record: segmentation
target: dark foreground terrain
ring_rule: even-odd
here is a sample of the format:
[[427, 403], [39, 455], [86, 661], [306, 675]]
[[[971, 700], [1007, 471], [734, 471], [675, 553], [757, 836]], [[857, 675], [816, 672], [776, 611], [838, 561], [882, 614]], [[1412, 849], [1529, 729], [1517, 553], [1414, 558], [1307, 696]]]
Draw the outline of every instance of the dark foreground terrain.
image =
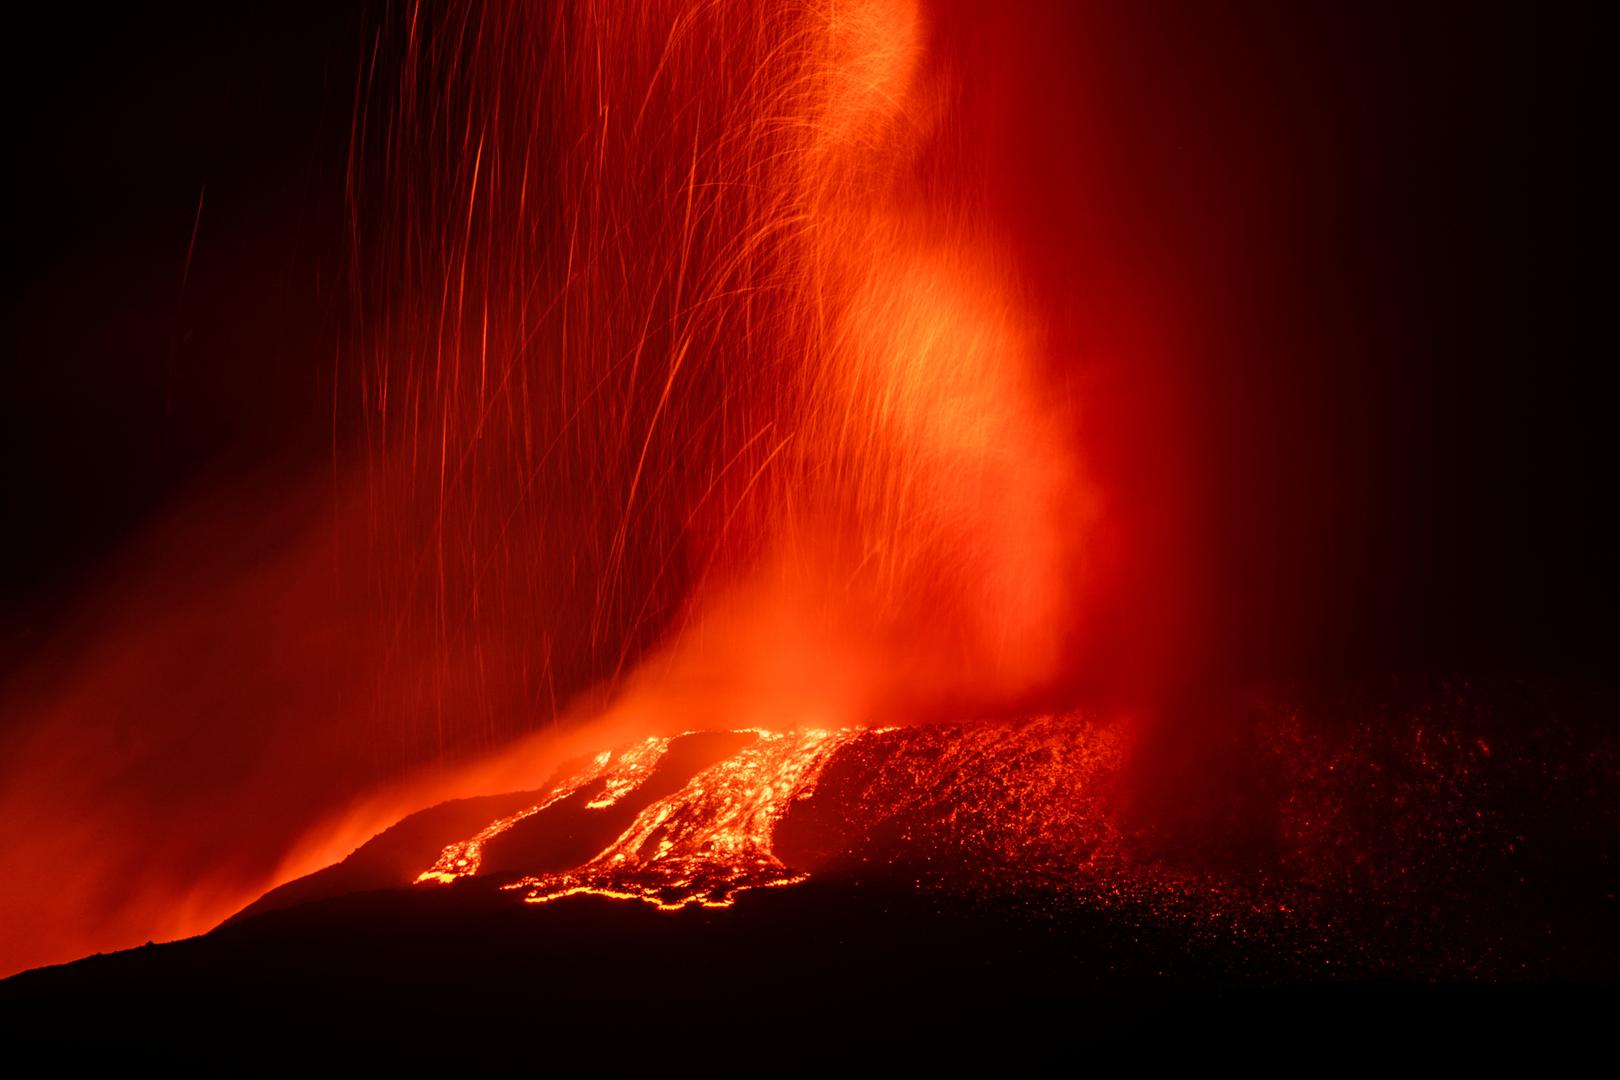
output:
[[666, 912], [584, 896], [529, 911], [476, 885], [356, 896], [276, 913], [193, 940], [139, 949], [18, 976], [0, 987], [0, 1003], [11, 1038], [54, 1043], [61, 1049], [145, 1050], [227, 1065], [243, 1053], [330, 1053], [415, 1068], [454, 1071], [484, 1062], [662, 1059], [678, 1072], [710, 1067], [732, 1075], [768, 1045], [784, 1068], [849, 1044], [876, 1044], [930, 1055], [964, 1041], [1000, 1040], [1014, 1057], [1038, 1051], [1084, 1058], [1103, 1043], [1175, 1057], [1215, 1048], [1263, 1057], [1320, 1047], [1417, 1044], [1471, 1056], [1515, 1046], [1557, 1056], [1607, 1044], [1620, 1000], [1611, 988], [1569, 985], [1511, 986], [1383, 980], [1301, 985], [1234, 980], [1219, 951], [1194, 958], [1171, 936], [1104, 916], [1051, 921], [1025, 909], [989, 911], [905, 892], [809, 882], [801, 888], [752, 893], [731, 909]]
[[[310, 1054], [442, 1072], [491, 1064], [658, 1063], [664, 1071], [777, 1072], [870, 1045], [931, 1057], [967, 1042], [1006, 1061], [1054, 1054], [1086, 1060], [1103, 1044], [1153, 1060], [1219, 1051], [1297, 1063], [1419, 1047], [1447, 1062], [1525, 1052], [1542, 1064], [1608, 1047], [1617, 996], [1616, 754], [1608, 696], [1520, 681], [1401, 683], [1334, 697], [1258, 696], [1207, 726], [1137, 732], [1082, 716], [860, 732], [818, 742], [749, 733], [690, 734], [569, 774], [544, 791], [447, 804], [408, 818], [334, 867], [276, 890], [210, 935], [25, 973], [0, 983], [0, 1024], [11, 1043], [158, 1055], [224, 1067]], [[529, 811], [485, 840], [465, 869], [413, 884], [488, 822]]]

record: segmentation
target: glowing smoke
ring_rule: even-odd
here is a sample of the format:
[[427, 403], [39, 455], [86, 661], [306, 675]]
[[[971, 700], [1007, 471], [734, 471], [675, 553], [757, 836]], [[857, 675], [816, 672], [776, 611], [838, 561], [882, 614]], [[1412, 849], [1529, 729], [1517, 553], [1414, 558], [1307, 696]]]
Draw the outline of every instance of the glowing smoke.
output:
[[[107, 607], [90, 644], [9, 706], [36, 716], [7, 758], [3, 838], [7, 920], [28, 933], [0, 962], [9, 967], [204, 929], [269, 885], [332, 860], [407, 809], [481, 788], [535, 781], [560, 753], [604, 740], [694, 727], [835, 727], [1013, 707], [1059, 673], [1091, 505], [1029, 359], [1041, 337], [1019, 302], [1011, 263], [984, 233], [971, 174], [952, 150], [953, 74], [931, 55], [923, 13], [907, 1], [581, 3], [541, 11], [520, 3], [405, 9], [379, 26], [357, 88], [350, 180], [356, 259], [353, 338], [338, 376], [365, 400], [362, 445], [334, 512], [289, 511], [286, 542], [213, 577], [175, 569], [177, 553], [242, 508], [213, 506], [159, 536], [144, 596]], [[598, 723], [535, 739], [564, 713]]]

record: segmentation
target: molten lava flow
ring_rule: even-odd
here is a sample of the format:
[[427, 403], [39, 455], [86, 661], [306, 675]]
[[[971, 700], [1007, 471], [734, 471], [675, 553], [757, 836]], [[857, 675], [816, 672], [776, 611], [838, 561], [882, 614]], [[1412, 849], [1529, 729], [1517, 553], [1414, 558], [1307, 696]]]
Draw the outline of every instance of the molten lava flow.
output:
[[[794, 801], [812, 796], [821, 771], [837, 751], [870, 731], [854, 728], [841, 730], [753, 731], [754, 740], [735, 754], [699, 772], [679, 790], [646, 806], [622, 835], [583, 866], [563, 872], [526, 876], [502, 887], [526, 890], [525, 900], [536, 904], [579, 893], [642, 900], [669, 911], [694, 903], [710, 907], [730, 906], [739, 891], [792, 884], [807, 876], [787, 868], [772, 850], [774, 830]], [[603, 752], [582, 770], [564, 779], [543, 803], [493, 823], [472, 838], [446, 847], [436, 864], [416, 880], [445, 883], [478, 873], [483, 843], [599, 780], [602, 789], [584, 808], [599, 811], [614, 805], [643, 781], [673, 740], [651, 739], [618, 754]]]
[[650, 737], [641, 744], [618, 752], [604, 751], [597, 754], [586, 767], [561, 782], [544, 801], [491, 823], [472, 838], [447, 846], [433, 866], [421, 874], [417, 882], [437, 881], [444, 883], [479, 872], [484, 845], [520, 822], [562, 801], [598, 779], [603, 780], [603, 792], [586, 805], [591, 809], [603, 809], [612, 805], [646, 778], [646, 774], [668, 747], [671, 739]]

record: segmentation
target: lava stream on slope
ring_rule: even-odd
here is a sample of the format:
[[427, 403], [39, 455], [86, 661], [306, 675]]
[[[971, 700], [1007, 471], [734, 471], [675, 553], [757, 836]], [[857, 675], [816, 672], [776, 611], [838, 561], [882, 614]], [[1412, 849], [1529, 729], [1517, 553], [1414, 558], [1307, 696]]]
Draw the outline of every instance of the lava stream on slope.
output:
[[[775, 828], [793, 801], [810, 797], [822, 769], [838, 749], [867, 733], [863, 728], [815, 729], [783, 733], [761, 730], [725, 734], [751, 738], [736, 752], [697, 773], [682, 788], [647, 805], [620, 837], [583, 866], [574, 869], [521, 877], [503, 887], [526, 890], [525, 900], [537, 903], [583, 893], [647, 901], [669, 910], [696, 903], [711, 907], [729, 906], [735, 893], [746, 889], [792, 884], [805, 878], [784, 865], [771, 849]], [[449, 845], [417, 881], [445, 883], [480, 872], [483, 846], [515, 825], [574, 795], [587, 794], [584, 811], [605, 811], [643, 787], [675, 739], [652, 737], [622, 750], [601, 752], [582, 768], [561, 778], [543, 801], [492, 823], [472, 838]], [[699, 739], [703, 733], [689, 732], [680, 739]]]
[[[1244, 971], [1405, 978], [1580, 978], [1606, 963], [1617, 829], [1613, 812], [1591, 813], [1616, 776], [1616, 747], [1576, 725], [1552, 725], [1552, 742], [1531, 746], [1502, 728], [1505, 691], [1456, 685], [1371, 707], [1337, 701], [1327, 723], [1324, 706], [1276, 701], [1251, 705], [1238, 747], [1199, 751], [1204, 789], [1180, 781], [1168, 797], [1141, 777], [1131, 724], [1080, 715], [875, 729], [707, 732], [645, 739], [563, 769], [550, 785], [472, 836], [446, 844], [432, 865], [405, 880], [494, 888], [537, 904], [580, 895], [644, 901], [662, 909], [730, 906], [746, 891], [818, 880], [981, 898], [988, 908], [1059, 920], [1102, 912], [1197, 951], [1229, 954]], [[1510, 716], [1529, 703], [1506, 701]]]

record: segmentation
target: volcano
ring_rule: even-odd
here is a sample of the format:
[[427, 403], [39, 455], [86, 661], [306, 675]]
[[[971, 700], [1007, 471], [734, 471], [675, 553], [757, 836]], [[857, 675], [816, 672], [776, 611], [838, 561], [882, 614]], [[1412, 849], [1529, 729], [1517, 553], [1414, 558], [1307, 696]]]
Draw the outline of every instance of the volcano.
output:
[[1580, 5], [1185, 3], [1152, 6], [1035, 0], [410, 0], [355, 6], [303, 1], [61, 14], [8, 73], [20, 229], [4, 295], [15, 347], [0, 390], [7, 518], [0, 590], [0, 1026], [10, 1040], [243, 1069], [284, 1053], [291, 1068], [351, 1059], [395, 1069], [790, 1070], [827, 1053], [845, 1072], [872, 1041], [927, 1058], [982, 1032], [996, 1068], [1122, 1043], [1137, 1066], [1219, 1045], [1314, 1064], [1350, 1045], [1425, 1041], [1450, 1063], [1519, 1040], [1547, 1060], [1602, 1038], [1620, 980], [1620, 744], [1609, 470], [1607, 303], [1593, 237], [1593, 26]]
[[758, 1032], [835, 1022], [868, 1035], [906, 1025], [1022, 1023], [1029, 1038], [1137, 1039], [1168, 1023], [1187, 1033], [1247, 1030], [1264, 1014], [1274, 1048], [1381, 1024], [1408, 1037], [1449, 1040], [1459, 1026], [1502, 1022], [1539, 1041], [1555, 1030], [1571, 1046], [1596, 1039], [1615, 1000], [1620, 874], [1620, 746], [1607, 731], [1607, 697], [1544, 681], [1394, 680], [1333, 695], [1249, 694], [1242, 703], [1241, 748], [1201, 747], [1201, 765], [1248, 762], [1170, 800], [1132, 771], [1129, 747], [1147, 737], [1129, 721], [1082, 714], [886, 728], [702, 731], [638, 740], [565, 765], [542, 789], [447, 802], [406, 817], [334, 865], [271, 891], [209, 934], [26, 973], [0, 986], [8, 1026], [31, 1033], [182, 1050], [267, 1037], [393, 1061], [523, 1059], [535, 1027], [744, 1024]]

